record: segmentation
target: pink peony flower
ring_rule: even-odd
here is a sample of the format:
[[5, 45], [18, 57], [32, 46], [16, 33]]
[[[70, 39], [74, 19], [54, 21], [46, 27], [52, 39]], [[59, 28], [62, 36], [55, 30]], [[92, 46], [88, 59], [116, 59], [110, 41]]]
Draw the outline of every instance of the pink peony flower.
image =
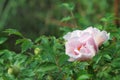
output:
[[94, 57], [98, 50], [98, 47], [109, 39], [109, 37], [110, 33], [108, 33], [105, 31], [100, 31], [99, 29], [91, 27], [86, 28], [88, 29], [82, 30], [76, 30], [72, 32], [69, 32], [63, 37], [66, 41], [65, 46], [66, 50], [66, 54], [70, 57], [69, 61], [73, 61], [77, 60], [84, 61], [89, 60]]

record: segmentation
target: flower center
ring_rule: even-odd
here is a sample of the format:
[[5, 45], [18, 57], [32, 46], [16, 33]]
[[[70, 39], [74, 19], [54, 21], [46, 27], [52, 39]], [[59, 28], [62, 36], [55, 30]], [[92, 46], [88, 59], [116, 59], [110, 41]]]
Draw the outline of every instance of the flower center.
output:
[[79, 52], [81, 48], [81, 46], [77, 48], [74, 52], [75, 55], [79, 55]]
[[79, 50], [81, 49], [81, 46], [80, 46], [76, 49]]

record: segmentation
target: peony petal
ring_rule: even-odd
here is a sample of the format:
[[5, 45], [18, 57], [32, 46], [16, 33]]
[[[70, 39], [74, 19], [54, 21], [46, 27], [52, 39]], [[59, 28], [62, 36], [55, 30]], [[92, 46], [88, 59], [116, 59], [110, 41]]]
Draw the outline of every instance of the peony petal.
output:
[[67, 34], [62, 37], [66, 40], [69, 40], [71, 37], [71, 32], [68, 32]]
[[81, 33], [81, 31], [80, 30], [76, 30], [72, 32], [71, 37], [71, 38], [80, 37]]
[[76, 60], [77, 59], [75, 59], [71, 57], [67, 60], [71, 62], [72, 62]]
[[80, 37], [81, 31], [80, 30], [76, 30], [72, 32], [69, 32], [65, 35], [63, 37], [66, 41], [72, 38], [79, 37]]
[[65, 43], [67, 44], [65, 44], [66, 50], [66, 54], [72, 57], [76, 58], [78, 56], [75, 52], [74, 50], [81, 46], [82, 44], [78, 38], [73, 38], [75, 39], [72, 39]]
[[99, 29], [91, 27], [88, 27], [88, 28], [84, 30], [84, 32], [88, 32], [93, 36], [95, 41], [98, 46], [99, 46], [108, 40], [109, 38], [110, 33], [108, 33], [105, 31], [100, 31]]
[[108, 40], [109, 38], [110, 33], [105, 32], [107, 31], [104, 31], [100, 32], [100, 33], [95, 35], [94, 38], [96, 42], [97, 45], [99, 46]]

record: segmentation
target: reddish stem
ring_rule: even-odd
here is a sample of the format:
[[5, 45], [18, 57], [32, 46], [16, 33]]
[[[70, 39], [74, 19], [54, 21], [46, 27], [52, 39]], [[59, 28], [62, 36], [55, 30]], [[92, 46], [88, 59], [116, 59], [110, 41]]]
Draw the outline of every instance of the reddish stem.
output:
[[119, 6], [120, 0], [114, 0], [114, 13], [116, 20], [115, 18], [115, 22], [114, 20], [116, 26], [119, 27], [120, 26], [119, 17]]

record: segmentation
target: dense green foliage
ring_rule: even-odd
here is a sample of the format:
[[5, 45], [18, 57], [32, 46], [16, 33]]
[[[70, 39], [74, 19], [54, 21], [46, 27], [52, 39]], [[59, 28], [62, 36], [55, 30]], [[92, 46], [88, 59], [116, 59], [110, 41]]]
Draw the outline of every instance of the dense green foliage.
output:
[[[112, 11], [113, 7], [111, 6], [113, 2], [113, 0], [77, 0], [76, 1], [72, 0], [36, 0], [1, 0], [0, 3], [0, 31], [1, 29], [0, 38], [0, 80], [119, 80], [120, 76], [120, 28], [117, 28], [113, 23], [113, 22], [115, 18]], [[99, 50], [95, 57], [92, 60], [84, 62], [77, 61], [73, 62], [68, 62], [68, 58], [69, 58], [65, 53], [65, 42], [63, 39], [63, 35], [70, 31], [78, 29], [84, 29], [89, 26], [91, 26], [91, 25], [98, 28], [102, 30], [105, 30], [110, 33], [110, 40], [102, 45]], [[63, 27], [63, 26], [67, 26], [68, 27]], [[10, 28], [15, 28], [13, 29]]]
[[[101, 46], [99, 51], [97, 55], [90, 61], [86, 62], [68, 62], [68, 57], [66, 54], [65, 56], [64, 41], [62, 38], [62, 37], [56, 39], [54, 36], [49, 37], [43, 36], [41, 36], [33, 41], [24, 37], [21, 33], [16, 30], [12, 29], [8, 29], [3, 32], [6, 33], [6, 37], [4, 36], [3, 35], [0, 39], [0, 45], [4, 45], [7, 40], [9, 40], [10, 36], [14, 36], [14, 35], [18, 36], [18, 37], [14, 43], [16, 46], [17, 44], [16, 49], [19, 45], [21, 47], [20, 52], [11, 51], [7, 49], [4, 49], [0, 50], [0, 73], [1, 79], [6, 80], [35, 80], [81, 80], [107, 80], [105, 79], [114, 80], [119, 80], [120, 72], [120, 63], [119, 65], [120, 59], [120, 35], [118, 28], [115, 28], [115, 26], [111, 27], [113, 29], [114, 27], [114, 31], [110, 29], [109, 28], [105, 29], [109, 31], [110, 33], [111, 31], [111, 38], [108, 42]], [[66, 32], [70, 29], [64, 28], [66, 29], [61, 29], [65, 32]], [[8, 37], [7, 35], [8, 33]]]

